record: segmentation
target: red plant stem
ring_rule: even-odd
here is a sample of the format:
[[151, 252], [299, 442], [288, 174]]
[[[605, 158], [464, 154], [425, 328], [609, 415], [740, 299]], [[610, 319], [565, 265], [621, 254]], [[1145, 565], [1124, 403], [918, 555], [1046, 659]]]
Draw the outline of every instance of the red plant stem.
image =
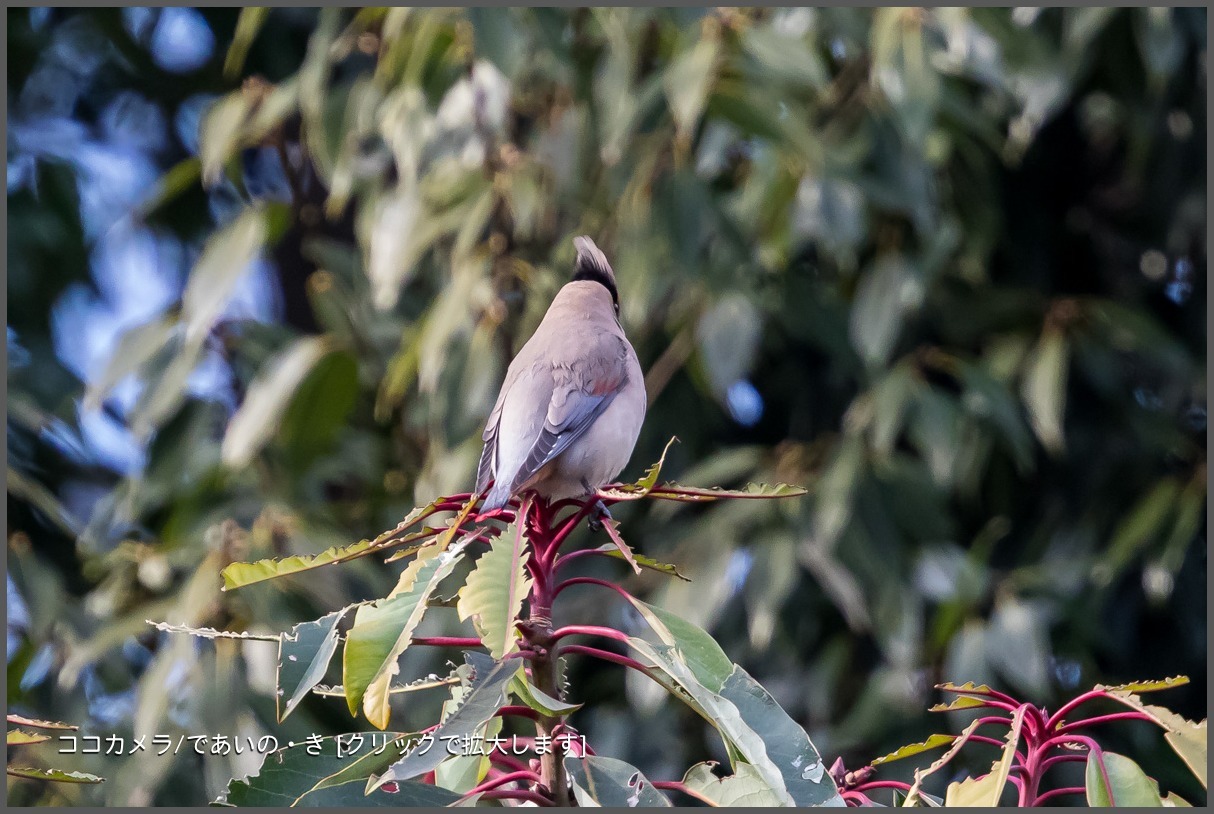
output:
[[568, 653], [579, 653], [592, 656], [622, 665], [646, 674], [650, 673], [649, 668], [640, 662], [625, 656], [596, 648], [582, 645], [564, 645], [557, 650], [557, 656], [559, 657]]
[[485, 781], [464, 794], [463, 797], [465, 799], [479, 792], [485, 792], [511, 782], [520, 781], [525, 781], [537, 783], [541, 780], [535, 772], [528, 770], [522, 770], [505, 774]]
[[613, 628], [589, 625], [569, 625], [555, 630], [552, 635], [552, 640], [555, 641], [570, 635], [582, 635], [599, 636], [613, 639], [618, 641], [627, 642], [629, 638], [626, 634]]
[[1037, 796], [1032, 806], [1039, 806], [1048, 800], [1055, 797], [1070, 794], [1086, 794], [1086, 789], [1083, 787], [1061, 787], [1044, 793]]
[[536, 792], [528, 790], [519, 790], [494, 789], [481, 793], [480, 799], [508, 799], [523, 800], [533, 802], [540, 806], [552, 806], [553, 802], [548, 798]]
[[613, 583], [603, 580], [591, 577], [573, 577], [557, 583], [553, 592], [553, 599], [567, 588], [577, 584], [589, 584], [609, 588], [615, 591], [627, 600], [631, 601], [631, 595], [621, 587]]
[[534, 720], [538, 719], [538, 713], [533, 709], [529, 707], [521, 705], [507, 705], [502, 707], [495, 713], [495, 717], [506, 717], [511, 716], [528, 718]]
[[1087, 753], [1083, 754], [1067, 754], [1051, 756], [1041, 762], [1039, 774], [1043, 774], [1055, 765], [1067, 762], [1086, 762], [1088, 758]]
[[850, 807], [863, 807], [867, 804], [871, 806], [872, 800], [861, 792], [850, 790], [845, 790], [840, 792], [841, 796]]
[[1148, 721], [1152, 720], [1148, 715], [1134, 711], [1128, 711], [1087, 718], [1057, 728], [1057, 734], [1069, 734], [1092, 725], [1121, 720], [1135, 720]]
[[893, 788], [903, 791], [909, 791], [912, 785], [900, 781], [888, 780], [879, 780], [877, 781], [871, 781], [860, 784], [852, 789], [854, 791], [867, 791], [873, 789]]
[[411, 644], [430, 646], [455, 647], [482, 647], [483, 645], [480, 639], [475, 637], [452, 637], [440, 636], [438, 637], [415, 637], [411, 639]]
[[554, 571], [562, 569], [572, 561], [582, 558], [592, 556], [602, 556], [606, 557], [610, 556], [609, 552], [593, 548], [581, 549], [561, 555], [557, 558], [554, 568]]
[[1056, 729], [1065, 718], [1066, 715], [1077, 707], [1086, 702], [1098, 698], [1108, 698], [1107, 692], [1103, 690], [1091, 690], [1080, 695], [1064, 705], [1056, 712], [1051, 716], [1047, 722], [1047, 728], [1051, 730]]
[[1087, 736], [1070, 733], [1049, 738], [1037, 747], [1043, 752], [1047, 749], [1069, 743], [1080, 743], [1086, 746], [1090, 750], [1098, 753], [1102, 753], [1100, 746], [1091, 738]]
[[508, 767], [512, 770], [517, 771], [530, 771], [526, 764], [514, 757], [495, 748], [488, 751], [488, 756], [491, 762], [495, 762]]

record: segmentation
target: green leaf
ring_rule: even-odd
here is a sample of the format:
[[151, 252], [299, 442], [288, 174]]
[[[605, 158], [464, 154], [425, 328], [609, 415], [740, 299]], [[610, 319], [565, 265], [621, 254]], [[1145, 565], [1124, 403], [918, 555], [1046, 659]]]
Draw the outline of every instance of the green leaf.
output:
[[253, 41], [262, 27], [271, 10], [266, 7], [246, 7], [241, 10], [231, 42], [224, 60], [223, 72], [225, 79], [230, 81], [238, 77], [243, 67], [246, 56]]
[[870, 765], [875, 766], [896, 761], [952, 744], [958, 736], [940, 733], [930, 735], [927, 740], [921, 742], [903, 746], [893, 752], [873, 760]]
[[1160, 680], [1150, 680], [1133, 682], [1125, 684], [1109, 686], [1105, 685], [1097, 685], [1095, 689], [1111, 692], [1138, 693], [1153, 692], [1186, 685], [1190, 682], [1189, 676], [1178, 675]]
[[9, 713], [6, 716], [7, 723], [22, 726], [43, 729], [75, 731], [79, 730], [79, 726], [58, 722], [29, 718], [16, 714]]
[[[686, 582], [692, 581], [678, 570], [678, 566], [658, 561], [652, 558], [633, 552], [632, 558], [641, 568], [652, 570], [672, 576]], [[626, 556], [614, 544], [606, 544], [593, 550], [609, 557], [624, 560]]]
[[278, 721], [283, 722], [305, 696], [324, 676], [338, 645], [338, 624], [348, 611], [348, 607], [324, 616], [316, 620], [295, 625], [290, 632], [281, 636], [278, 656], [276, 708]]
[[6, 733], [6, 742], [7, 746], [36, 744], [51, 740], [51, 736], [38, 733], [22, 731], [23, 730], [11, 730]]
[[980, 725], [980, 720], [976, 719], [966, 726], [960, 735], [956, 736], [952, 744], [944, 754], [925, 768], [914, 770], [914, 779], [903, 803], [903, 807], [915, 807], [920, 801], [928, 802], [928, 798], [922, 793], [922, 782], [951, 761], [974, 733]]
[[251, 207], [208, 239], [189, 276], [182, 302], [182, 318], [186, 327], [186, 345], [197, 345], [202, 342], [222, 312], [238, 282], [261, 251], [267, 235], [267, 211], [261, 207]]
[[520, 700], [529, 707], [544, 715], [552, 717], [565, 716], [581, 708], [582, 704], [567, 703], [554, 698], [528, 682], [520, 664], [520, 671], [511, 682], [510, 691]]
[[1041, 337], [1029, 358], [1028, 366], [1022, 382], [1021, 394], [1029, 413], [1033, 429], [1047, 450], [1056, 454], [1064, 450], [1063, 422], [1065, 409], [1068, 366], [1068, 346], [1065, 336], [1057, 330], [1047, 330]]
[[398, 733], [354, 733], [341, 737], [341, 746], [335, 737], [321, 738], [319, 744], [306, 741], [267, 754], [258, 773], [244, 780], [233, 780], [216, 803], [244, 807], [371, 807], [442, 806], [453, 802], [458, 796], [446, 790], [422, 783], [399, 783], [396, 793], [376, 792], [368, 796], [365, 792], [365, 779], [377, 768], [398, 758], [401, 750], [417, 740], [417, 736]]
[[54, 769], [41, 769], [7, 766], [6, 771], [9, 776], [29, 779], [76, 784], [96, 784], [104, 782], [104, 778], [91, 774], [83, 772]]
[[471, 619], [478, 634], [493, 658], [499, 659], [518, 648], [518, 634], [515, 626], [533, 582], [525, 569], [529, 558], [528, 544], [522, 523], [515, 523], [478, 560], [476, 566], [458, 593], [457, 611], [461, 620]]
[[995, 697], [996, 693], [988, 686], [984, 684], [977, 685], [972, 682], [968, 682], [960, 685], [950, 682], [945, 682], [940, 684], [935, 685], [935, 688], [947, 692], [957, 694], [980, 697]]
[[748, 763], [738, 763], [734, 775], [718, 778], [711, 769], [717, 764], [711, 762], [694, 764], [683, 777], [683, 784], [700, 799], [718, 807], [781, 807], [780, 799], [763, 780], [756, 769]]
[[[465, 696], [457, 709], [448, 715], [433, 734], [435, 745], [455, 742], [447, 738], [466, 737], [486, 724], [506, 702], [508, 684], [517, 672], [519, 664], [513, 659], [496, 662], [483, 653], [465, 652], [465, 661], [473, 668], [471, 691]], [[407, 780], [435, 769], [448, 756], [445, 748], [430, 748], [425, 750], [415, 749], [389, 768], [383, 775], [368, 781], [367, 790], [372, 791], [391, 781]]]
[[399, 670], [398, 659], [407, 647], [427, 607], [426, 601], [438, 584], [452, 572], [468, 544], [478, 532], [473, 532], [445, 550], [439, 546], [426, 547], [404, 572], [396, 589], [385, 599], [359, 606], [353, 626], [347, 635], [343, 655], [343, 679], [348, 707], [354, 715], [361, 704], [368, 721], [382, 730], [386, 728], [390, 714], [389, 699], [390, 682]]
[[843, 805], [837, 789], [818, 752], [801, 727], [784, 712], [766, 690], [736, 664], [717, 690], [706, 687], [691, 668], [683, 653], [674, 647], [653, 644], [631, 637], [631, 646], [669, 677], [694, 703], [693, 707], [717, 728], [731, 751], [753, 766], [763, 781], [783, 805], [809, 806], [816, 805]]
[[227, 466], [238, 469], [248, 466], [260, 450], [273, 436], [278, 429], [280, 420], [300, 385], [321, 359], [333, 350], [332, 342], [327, 337], [307, 336], [296, 340], [283, 351], [269, 360], [251, 383], [241, 405], [229, 423], [222, 443], [222, 459]]
[[277, 440], [301, 470], [330, 448], [337, 433], [346, 426], [348, 416], [358, 401], [358, 364], [353, 354], [347, 351], [335, 351], [323, 355], [294, 390], [289, 405], [282, 414]]
[[[745, 488], [738, 490], [725, 489], [718, 487], [693, 487], [671, 482], [656, 486], [647, 493], [649, 498], [685, 502], [706, 502], [724, 499], [774, 499], [803, 496], [808, 493], [805, 488], [784, 483], [768, 484], [748, 484]], [[600, 497], [604, 497], [602, 488], [599, 493]]]
[[442, 510], [438, 508], [444, 500], [439, 499], [423, 507], [414, 509], [394, 529], [384, 532], [372, 540], [365, 540], [345, 546], [334, 547], [314, 555], [300, 555], [277, 559], [270, 558], [250, 563], [233, 563], [223, 568], [221, 575], [224, 581], [223, 590], [233, 589], [275, 578], [352, 560], [382, 550], [424, 540], [444, 531], [443, 529], [426, 527], [414, 533], [401, 536], [404, 531], [424, 519]]
[[240, 88], [215, 101], [207, 110], [200, 125], [199, 146], [203, 182], [208, 187], [216, 185], [222, 176], [224, 167], [237, 151], [242, 143], [244, 124], [252, 108], [253, 99]]
[[882, 365], [888, 360], [898, 338], [905, 315], [923, 300], [923, 282], [910, 262], [900, 254], [889, 254], [880, 258], [861, 280], [851, 310], [849, 333], [852, 343], [861, 357], [870, 365]]
[[715, 39], [704, 38], [680, 54], [670, 64], [663, 76], [663, 86], [669, 102], [671, 114], [675, 121], [678, 135], [689, 140], [697, 128], [706, 103], [708, 92], [714, 79], [715, 67], [720, 51], [720, 43]]
[[1168, 477], [1159, 481], [1134, 506], [1119, 524], [1102, 560], [1093, 570], [1093, 574], [1098, 583], [1107, 585], [1123, 571], [1147, 544], [1164, 534], [1170, 520], [1174, 520], [1176, 502], [1181, 493], [1181, 483], [1175, 478]]
[[1094, 807], [1162, 807], [1157, 783], [1146, 776], [1134, 761], [1115, 753], [1092, 751], [1088, 757], [1085, 780], [1087, 804]]
[[990, 773], [977, 778], [969, 777], [959, 782], [950, 783], [947, 789], [944, 803], [945, 807], [998, 807], [1014, 761], [1024, 721], [1025, 707], [1019, 707], [1013, 714], [1005, 744], [1000, 759], [993, 764]]
[[616, 502], [641, 499], [647, 496], [655, 486], [667, 453], [671, 446], [677, 441], [677, 437], [672, 437], [667, 443], [658, 461], [647, 469], [643, 477], [633, 484], [613, 484], [602, 487], [598, 490], [597, 494], [600, 499]]
[[101, 375], [89, 382], [82, 405], [83, 409], [87, 411], [99, 409], [109, 392], [128, 376], [134, 374], [164, 348], [175, 327], [175, 320], [161, 319], [134, 327], [122, 334]]
[[628, 599], [641, 614], [663, 643], [677, 649], [682, 658], [700, 683], [713, 692], [719, 691], [735, 667], [716, 641], [704, 630], [672, 613], [646, 603], [629, 595]]
[[1207, 762], [1208, 740], [1207, 720], [1203, 719], [1200, 723], [1191, 721], [1165, 707], [1145, 704], [1133, 693], [1121, 691], [1109, 691], [1110, 697], [1146, 715], [1165, 730], [1165, 739], [1177, 754], [1186, 764], [1202, 784], [1206, 788], [1208, 766]]
[[569, 757], [564, 758], [564, 768], [568, 775], [576, 801], [580, 807], [608, 807], [625, 808], [648, 807], [671, 807], [669, 800], [637, 769], [624, 761], [600, 756]]
[[603, 526], [615, 547], [619, 555], [630, 564], [635, 573], [639, 574], [642, 570], [632, 550], [619, 534], [618, 529], [618, 521], [608, 518], [603, 521]]
[[971, 696], [962, 696], [947, 703], [937, 704], [929, 708], [928, 712], [945, 712], [987, 706], [986, 702], [979, 698]]

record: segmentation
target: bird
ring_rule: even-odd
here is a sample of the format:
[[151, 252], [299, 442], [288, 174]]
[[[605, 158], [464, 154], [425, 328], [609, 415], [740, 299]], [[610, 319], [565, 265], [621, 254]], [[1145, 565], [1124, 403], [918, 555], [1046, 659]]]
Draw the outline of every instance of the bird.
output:
[[[502, 508], [513, 498], [529, 490], [550, 501], [572, 498], [588, 499], [623, 470], [632, 455], [645, 416], [647, 401], [643, 376], [637, 355], [619, 322], [619, 297], [614, 272], [604, 254], [589, 236], [577, 236], [573, 241], [577, 253], [572, 278], [559, 290], [538, 327], [511, 362], [482, 436], [484, 444], [477, 471], [476, 495], [485, 494], [480, 513]], [[590, 524], [608, 515], [600, 500]]]

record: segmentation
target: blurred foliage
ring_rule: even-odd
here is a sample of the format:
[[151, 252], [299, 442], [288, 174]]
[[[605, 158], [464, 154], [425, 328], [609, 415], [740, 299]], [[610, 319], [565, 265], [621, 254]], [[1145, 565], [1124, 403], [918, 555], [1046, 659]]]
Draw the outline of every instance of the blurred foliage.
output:
[[[340, 699], [310, 696], [277, 725], [273, 647], [258, 639], [199, 641], [150, 628], [144, 620], [272, 633], [390, 590], [397, 568], [366, 560], [224, 595], [217, 573], [231, 561], [310, 553], [376, 536], [413, 507], [472, 484], [482, 426], [506, 366], [569, 273], [572, 235], [590, 233], [614, 261], [625, 328], [646, 370], [651, 407], [633, 462], [638, 471], [676, 433], [666, 470], [686, 484], [805, 483], [808, 499], [695, 507], [635, 505], [618, 514], [637, 551], [680, 567], [692, 583], [643, 574], [629, 588], [707, 629], [808, 731], [821, 751], [855, 765], [930, 734], [930, 686], [944, 678], [1004, 685], [1048, 707], [1080, 686], [1188, 673], [1170, 705], [1187, 718], [1206, 718], [1205, 9], [1085, 9], [483, 10], [206, 10], [197, 16], [217, 47], [194, 68], [169, 65], [156, 49], [168, 20], [109, 10], [9, 9], [8, 375], [9, 709], [31, 717], [80, 722], [86, 734], [307, 738], [351, 729]], [[161, 175], [119, 219], [177, 247], [151, 263], [173, 292], [84, 372], [64, 363], [61, 335], [72, 297], [113, 295], [98, 272], [97, 190], [132, 177], [99, 174], [67, 139], [109, 132], [116, 98], [157, 113], [135, 128]], [[100, 786], [12, 782], [9, 803], [199, 804], [260, 765], [259, 754], [61, 754], [49, 744], [24, 747], [23, 760], [106, 777]], [[718, 749], [703, 723], [624, 671], [576, 664], [571, 679], [588, 707], [572, 719], [600, 751], [664, 780]], [[1109, 744], [1187, 800], [1203, 796], [1153, 733], [1111, 727]], [[250, 259], [270, 261], [279, 309], [272, 320], [242, 316], [230, 302]], [[90, 439], [102, 419], [139, 451], [129, 468], [107, 464]], [[435, 718], [441, 697], [414, 693], [397, 714], [403, 731]], [[567, 622], [605, 622], [602, 604], [570, 591]], [[402, 675], [447, 674], [440, 654], [409, 651]], [[441, 636], [455, 621], [426, 619], [419, 633]]]

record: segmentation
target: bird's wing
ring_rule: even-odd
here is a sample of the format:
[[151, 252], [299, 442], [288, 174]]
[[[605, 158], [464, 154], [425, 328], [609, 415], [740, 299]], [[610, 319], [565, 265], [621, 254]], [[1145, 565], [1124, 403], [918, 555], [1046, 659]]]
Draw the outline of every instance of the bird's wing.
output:
[[587, 353], [570, 361], [556, 363], [553, 368], [553, 388], [544, 422], [536, 439], [511, 483], [511, 493], [523, 486], [588, 430], [627, 383], [627, 347], [622, 337], [605, 332], [599, 336]]
[[488, 419], [482, 438], [484, 444], [478, 465], [476, 487], [476, 494], [482, 493], [487, 487], [490, 480], [496, 478], [498, 441], [498, 430], [507, 393], [512, 383], [511, 379], [518, 377], [508, 375], [507, 379], [504, 383], [495, 405]]

